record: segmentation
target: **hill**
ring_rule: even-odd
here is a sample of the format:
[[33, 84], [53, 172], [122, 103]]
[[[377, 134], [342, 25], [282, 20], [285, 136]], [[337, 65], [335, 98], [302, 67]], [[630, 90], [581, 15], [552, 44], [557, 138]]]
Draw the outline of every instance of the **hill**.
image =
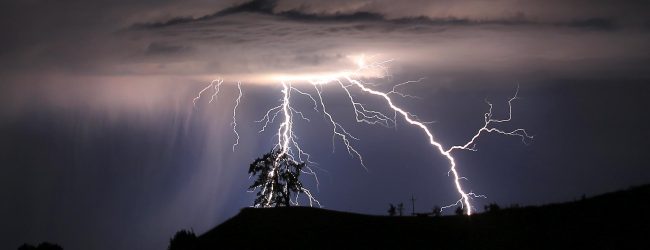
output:
[[306, 207], [290, 207], [257, 209], [245, 208], [236, 216], [198, 237], [196, 249], [205, 249], [357, 249], [570, 249], [648, 249], [647, 238], [650, 234], [650, 185], [629, 189], [572, 202], [534, 207], [510, 208], [469, 216], [413, 217], [373, 216]]

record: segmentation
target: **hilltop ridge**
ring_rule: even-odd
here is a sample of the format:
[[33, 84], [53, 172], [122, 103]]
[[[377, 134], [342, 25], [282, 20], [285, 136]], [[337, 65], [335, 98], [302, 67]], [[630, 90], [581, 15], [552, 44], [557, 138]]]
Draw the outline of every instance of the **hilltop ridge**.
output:
[[259, 249], [263, 248], [302, 249], [491, 249], [645, 249], [648, 245], [645, 241], [650, 231], [650, 184], [571, 202], [516, 208], [511, 208], [469, 216], [417, 217], [405, 216], [380, 216], [359, 214], [307, 207], [245, 208], [237, 215], [198, 237], [196, 249]]

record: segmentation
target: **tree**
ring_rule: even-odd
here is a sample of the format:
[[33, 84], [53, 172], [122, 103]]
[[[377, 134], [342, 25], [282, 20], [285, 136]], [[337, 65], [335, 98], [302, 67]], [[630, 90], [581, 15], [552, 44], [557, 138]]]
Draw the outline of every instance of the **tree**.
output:
[[498, 204], [494, 203], [490, 203], [490, 204], [484, 206], [486, 212], [495, 212], [499, 210], [500, 210], [500, 206]]
[[461, 215], [465, 214], [465, 209], [459, 206], [459, 207], [456, 208], [455, 213], [456, 215], [463, 216]]
[[270, 152], [257, 159], [250, 165], [248, 173], [252, 176], [257, 175], [257, 179], [249, 188], [249, 190], [254, 190], [259, 188], [254, 204], [255, 207], [268, 207], [291, 206], [291, 195], [303, 192], [303, 186], [299, 179], [301, 171], [305, 166], [304, 162], [300, 163], [296, 161], [285, 152], [279, 149], [275, 149]]
[[441, 209], [440, 207], [436, 205], [436, 206], [433, 207], [432, 211], [432, 215], [435, 217], [440, 217], [441, 215]]
[[394, 216], [396, 213], [396, 208], [392, 203], [388, 205], [391, 207], [388, 210], [388, 212], [390, 216]]
[[399, 215], [402, 216], [403, 214], [403, 210], [404, 206], [403, 203], [399, 203], [397, 206], [398, 212], [399, 210]]

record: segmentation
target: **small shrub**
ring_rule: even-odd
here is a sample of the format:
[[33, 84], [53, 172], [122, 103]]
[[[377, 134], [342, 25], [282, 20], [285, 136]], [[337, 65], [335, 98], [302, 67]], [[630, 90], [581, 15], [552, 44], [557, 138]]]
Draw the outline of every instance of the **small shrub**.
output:
[[178, 231], [170, 241], [170, 246], [169, 244], [168, 250], [190, 250], [195, 248], [197, 240], [197, 238], [194, 232], [190, 230], [180, 230], [182, 231]]

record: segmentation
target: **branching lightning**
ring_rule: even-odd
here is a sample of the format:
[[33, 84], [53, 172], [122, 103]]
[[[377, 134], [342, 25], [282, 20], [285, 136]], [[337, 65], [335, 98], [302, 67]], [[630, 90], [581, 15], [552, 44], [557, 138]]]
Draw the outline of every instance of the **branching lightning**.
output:
[[[448, 175], [452, 177], [459, 198], [456, 202], [442, 208], [443, 209], [460, 205], [468, 216], [473, 213], [471, 199], [485, 196], [465, 191], [461, 181], [467, 179], [460, 175], [456, 161], [452, 153], [457, 150], [465, 150], [476, 151], [475, 147], [478, 139], [485, 133], [492, 133], [520, 137], [524, 143], [534, 138], [523, 129], [506, 130], [498, 129], [495, 125], [510, 122], [512, 118], [512, 102], [518, 99], [518, 86], [515, 93], [508, 101], [508, 116], [503, 119], [494, 118], [492, 103], [486, 101], [489, 107], [488, 111], [484, 115], [484, 124], [470, 138], [466, 143], [447, 147], [437, 140], [427, 125], [430, 122], [423, 122], [415, 115], [394, 103], [393, 97], [414, 98], [418, 97], [400, 92], [398, 88], [405, 85], [421, 82], [424, 78], [413, 81], [402, 82], [393, 86], [391, 90], [386, 92], [375, 89], [375, 84], [362, 80], [369, 78], [362, 73], [372, 72], [374, 78], [386, 78], [390, 76], [387, 65], [391, 60], [374, 63], [366, 63], [365, 56], [357, 57], [357, 69], [353, 70], [317, 76], [287, 78], [278, 80], [282, 86], [280, 104], [267, 110], [258, 122], [262, 124], [259, 133], [265, 132], [270, 125], [280, 116], [280, 122], [276, 131], [277, 142], [274, 146], [274, 150], [280, 150], [280, 156], [286, 155], [290, 160], [309, 163], [303, 172], [314, 176], [318, 186], [318, 179], [311, 166], [316, 165], [310, 160], [311, 156], [302, 149], [294, 132], [294, 116], [306, 121], [311, 121], [303, 113], [292, 106], [292, 93], [296, 93], [309, 99], [313, 104], [313, 110], [320, 111], [331, 125], [332, 133], [332, 150], [337, 139], [341, 141], [349, 155], [357, 158], [362, 166], [367, 169], [361, 154], [354, 146], [352, 142], [360, 140], [347, 131], [334, 117], [328, 110], [323, 97], [323, 85], [334, 85], [340, 87], [346, 95], [346, 99], [354, 112], [356, 122], [387, 127], [396, 127], [398, 118], [403, 119], [407, 123], [421, 130], [434, 150], [446, 158], [449, 163]], [[354, 90], [377, 97], [385, 102], [387, 106], [392, 112], [390, 116], [380, 111], [373, 110], [366, 105], [356, 100], [353, 94]], [[215, 79], [193, 99], [194, 106], [204, 92], [213, 89], [213, 93], [209, 102], [216, 101], [223, 79]], [[236, 113], [242, 97], [241, 82], [237, 82], [237, 87], [239, 91], [233, 110], [233, 130], [236, 136], [236, 141], [233, 145], [233, 151], [239, 142], [239, 134], [237, 130]], [[309, 189], [303, 188], [302, 192], [306, 195], [310, 205], [321, 205], [314, 197]], [[302, 90], [292, 84], [292, 81], [309, 83], [314, 91]], [[298, 196], [291, 203], [298, 205]], [[274, 192], [262, 192], [272, 196]], [[273, 170], [268, 177], [273, 177]], [[269, 196], [267, 201], [272, 200]]]
[[[236, 140], [232, 147], [233, 152], [234, 152], [235, 148], [239, 143], [240, 136], [236, 129], [237, 125], [236, 118], [236, 112], [241, 100], [242, 95], [241, 82], [237, 83], [238, 92], [238, 96], [235, 101], [235, 105], [233, 109], [233, 122], [232, 120], [233, 131], [236, 137]], [[218, 87], [216, 91], [217, 93], [218, 91]], [[218, 86], [221, 84], [217, 85]]]
[[[212, 94], [208, 103], [212, 103], [212, 102], [217, 100], [221, 85], [223, 84], [224, 80], [220, 78], [213, 80], [204, 88], [199, 92], [197, 96], [193, 98], [193, 104], [196, 108], [196, 102], [201, 98], [202, 94], [210, 89], [214, 89], [214, 92]], [[235, 100], [235, 104], [233, 109], [233, 113], [232, 120], [231, 124], [236, 138], [234, 143], [232, 147], [233, 152], [239, 143], [240, 136], [236, 129], [237, 127], [236, 115], [237, 109], [240, 103], [242, 95], [241, 82], [237, 82], [238, 94], [237, 98]]]

